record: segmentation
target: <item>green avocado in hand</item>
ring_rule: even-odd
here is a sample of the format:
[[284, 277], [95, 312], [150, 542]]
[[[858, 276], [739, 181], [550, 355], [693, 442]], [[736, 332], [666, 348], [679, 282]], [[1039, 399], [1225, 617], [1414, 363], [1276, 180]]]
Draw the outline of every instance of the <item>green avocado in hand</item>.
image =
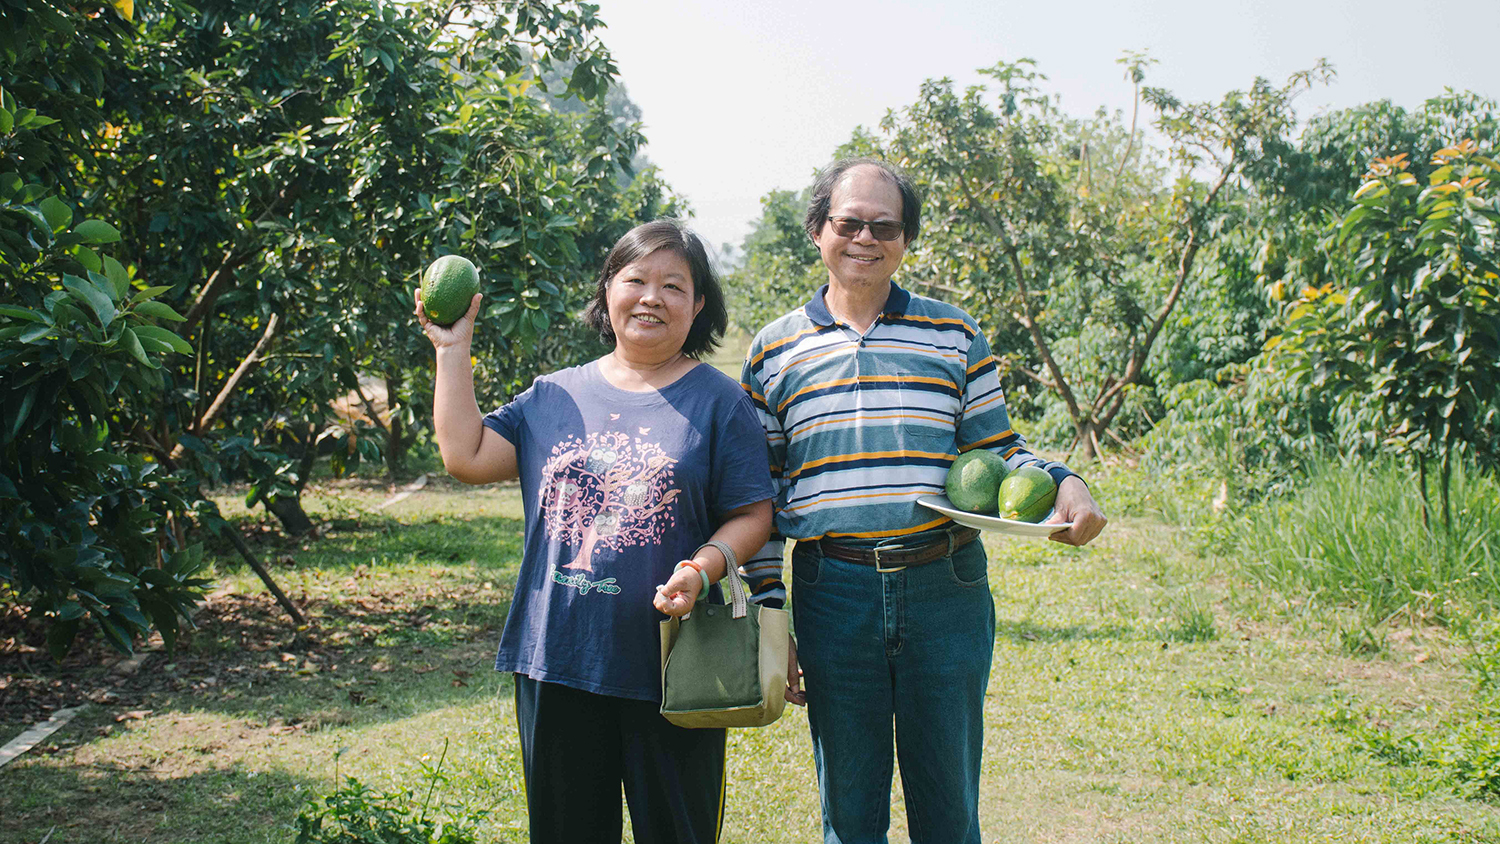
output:
[[479, 292], [479, 277], [477, 268], [471, 261], [459, 255], [445, 255], [432, 262], [422, 276], [421, 285], [422, 304], [427, 316], [432, 322], [444, 326], [452, 325], [467, 312], [474, 295]]

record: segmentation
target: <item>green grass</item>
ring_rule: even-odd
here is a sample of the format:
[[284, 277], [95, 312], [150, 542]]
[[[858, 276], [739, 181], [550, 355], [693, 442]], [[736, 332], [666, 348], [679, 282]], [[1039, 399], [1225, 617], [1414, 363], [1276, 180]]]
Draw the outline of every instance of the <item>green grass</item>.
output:
[[1329, 462], [1314, 467], [1306, 483], [1288, 498], [1269, 500], [1247, 512], [1237, 535], [1248, 574], [1282, 594], [1332, 606], [1352, 606], [1376, 623], [1399, 613], [1412, 619], [1448, 622], [1493, 612], [1500, 597], [1500, 480], [1459, 468], [1453, 475], [1451, 528], [1443, 525], [1435, 480], [1430, 482], [1431, 518], [1424, 524], [1419, 483], [1414, 473], [1389, 462], [1371, 464]]
[[[1464, 799], [1430, 754], [1401, 757], [1403, 735], [1452, 735], [1457, 748], [1477, 706], [1470, 672], [1474, 649], [1442, 628], [1380, 626], [1383, 647], [1371, 653], [1341, 646], [1334, 624], [1292, 620], [1265, 603], [1257, 585], [1237, 576], [1239, 561], [1153, 514], [1112, 514], [1112, 524], [1092, 549], [1080, 550], [1045, 542], [987, 537], [998, 620], [995, 661], [985, 706], [987, 730], [981, 797], [984, 842], [1476, 842], [1500, 840], [1500, 807], [1486, 799]], [[385, 487], [353, 483], [320, 488], [307, 502], [316, 520], [332, 524], [332, 536], [304, 544], [263, 538], [257, 546], [285, 587], [316, 619], [303, 636], [285, 627], [256, 579], [225, 558], [220, 587], [190, 645], [172, 659], [154, 655], [144, 668], [162, 681], [130, 706], [97, 707], [1, 773], [0, 841], [290, 842], [298, 807], [351, 774], [376, 790], [416, 789], [449, 743], [437, 802], [486, 813], [479, 841], [524, 842], [524, 809], [509, 679], [488, 670], [515, 576], [520, 523], [516, 488], [462, 489], [440, 483], [382, 511]], [[804, 712], [795, 709], [770, 728], [732, 731], [724, 842], [818, 841], [818, 799]], [[1103, 475], [1094, 484], [1101, 494], [1149, 485], [1149, 479]], [[907, 840], [899, 782], [893, 788], [893, 841]], [[225, 496], [224, 509], [250, 529], [254, 521]]]

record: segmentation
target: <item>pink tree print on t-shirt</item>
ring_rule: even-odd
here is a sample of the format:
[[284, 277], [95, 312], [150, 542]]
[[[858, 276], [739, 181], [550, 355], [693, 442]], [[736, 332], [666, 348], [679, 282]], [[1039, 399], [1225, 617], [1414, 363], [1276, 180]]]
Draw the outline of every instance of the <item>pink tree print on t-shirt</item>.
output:
[[657, 542], [676, 521], [674, 501], [681, 491], [672, 486], [674, 461], [659, 446], [619, 432], [589, 433], [583, 441], [572, 437], [557, 445], [543, 470], [544, 486], [540, 508], [548, 534], [560, 541], [581, 543], [579, 553], [563, 567], [593, 572], [592, 558], [597, 547], [616, 549]]

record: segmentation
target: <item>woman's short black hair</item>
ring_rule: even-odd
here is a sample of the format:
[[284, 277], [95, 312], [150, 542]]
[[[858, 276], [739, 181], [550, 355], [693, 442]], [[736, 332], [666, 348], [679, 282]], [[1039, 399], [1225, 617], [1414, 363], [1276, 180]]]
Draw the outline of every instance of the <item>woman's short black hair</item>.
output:
[[689, 264], [695, 299], [702, 299], [703, 303], [683, 344], [682, 353], [696, 359], [716, 349], [727, 327], [727, 313], [722, 287], [699, 237], [678, 220], [664, 218], [636, 226], [619, 239], [609, 253], [599, 273], [594, 294], [582, 314], [583, 322], [598, 332], [602, 342], [612, 346], [617, 340], [608, 316], [607, 293], [608, 283], [624, 267], [660, 250], [668, 250], [682, 257]]
[[901, 170], [888, 162], [873, 158], [862, 157], [837, 160], [821, 171], [815, 183], [804, 221], [804, 227], [809, 237], [815, 237], [821, 230], [829, 214], [833, 190], [843, 175], [851, 169], [861, 166], [870, 166], [879, 170], [900, 191], [902, 208], [903, 238], [906, 245], [910, 245], [917, 237], [920, 229], [921, 203], [912, 180]]

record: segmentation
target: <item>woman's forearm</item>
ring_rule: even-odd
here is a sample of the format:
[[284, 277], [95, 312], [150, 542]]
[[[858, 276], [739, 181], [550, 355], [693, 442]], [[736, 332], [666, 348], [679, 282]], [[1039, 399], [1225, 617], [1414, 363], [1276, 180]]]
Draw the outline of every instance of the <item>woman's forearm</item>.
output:
[[[734, 551], [739, 561], [745, 561], [762, 548], [770, 535], [773, 511], [771, 501], [767, 500], [731, 510], [728, 517], [713, 534], [711, 539], [724, 542]], [[703, 566], [711, 581], [717, 582], [727, 575], [726, 559], [720, 550], [712, 546], [701, 548], [694, 556], [693, 560]]]

